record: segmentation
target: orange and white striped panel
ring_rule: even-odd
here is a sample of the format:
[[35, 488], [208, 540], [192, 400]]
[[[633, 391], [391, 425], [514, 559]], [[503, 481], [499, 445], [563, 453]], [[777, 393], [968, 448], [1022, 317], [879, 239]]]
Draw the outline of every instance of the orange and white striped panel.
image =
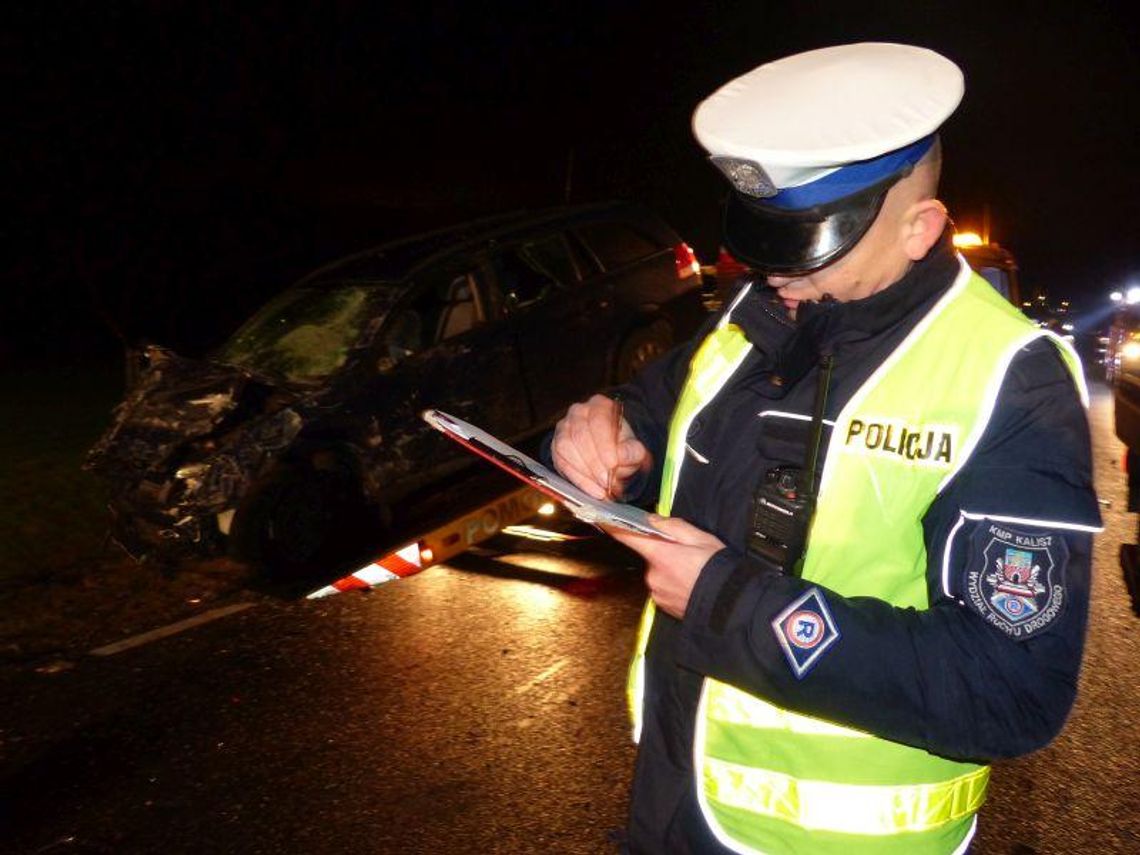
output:
[[392, 580], [416, 574], [425, 568], [419, 543], [415, 542], [407, 545], [375, 561], [332, 583], [307, 595], [307, 599], [322, 598], [345, 591], [367, 589]]

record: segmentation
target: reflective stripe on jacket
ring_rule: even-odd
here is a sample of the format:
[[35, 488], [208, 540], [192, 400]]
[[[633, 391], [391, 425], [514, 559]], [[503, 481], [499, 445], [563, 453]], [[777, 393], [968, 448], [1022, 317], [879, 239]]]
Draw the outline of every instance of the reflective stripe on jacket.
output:
[[[931, 502], [968, 459], [985, 430], [1008, 366], [1019, 349], [1046, 332], [1038, 329], [964, 266], [953, 286], [848, 401], [835, 421], [822, 475], [819, 501], [805, 556], [803, 577], [846, 597], [872, 596], [900, 607], [927, 608], [927, 568], [922, 519]], [[698, 799], [709, 826], [723, 844], [739, 852], [950, 853], [966, 838], [985, 795], [989, 768], [951, 760], [784, 709], [707, 677], [697, 713], [694, 752]], [[668, 514], [680, 476], [688, 427], [743, 363], [751, 344], [730, 320], [732, 308], [695, 354], [670, 427], [658, 512]], [[638, 737], [644, 676], [643, 657], [654, 615], [648, 604], [630, 674], [629, 698]], [[1087, 395], [1076, 354], [1055, 336], [1085, 401]]]

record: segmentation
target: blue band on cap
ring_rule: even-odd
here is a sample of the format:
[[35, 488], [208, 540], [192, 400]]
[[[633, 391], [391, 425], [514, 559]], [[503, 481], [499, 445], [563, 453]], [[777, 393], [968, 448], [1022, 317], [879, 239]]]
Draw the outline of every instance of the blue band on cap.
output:
[[762, 200], [764, 204], [790, 210], [799, 210], [834, 201], [862, 190], [897, 173], [907, 166], [914, 166], [933, 145], [935, 135], [931, 134], [905, 147], [891, 151], [879, 157], [846, 165], [817, 180], [801, 186], [785, 188], [774, 196]]

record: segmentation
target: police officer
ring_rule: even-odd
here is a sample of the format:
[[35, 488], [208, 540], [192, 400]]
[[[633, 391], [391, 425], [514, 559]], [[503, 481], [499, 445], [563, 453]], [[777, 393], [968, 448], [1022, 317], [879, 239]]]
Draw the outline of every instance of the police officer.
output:
[[998, 296], [953, 250], [947, 214], [936, 193], [942, 152], [936, 132], [961, 100], [964, 79], [955, 64], [930, 50], [894, 44], [856, 44], [811, 51], [764, 65], [722, 87], [696, 109], [694, 133], [732, 185], [724, 222], [727, 249], [760, 275], [696, 336], [620, 390], [622, 406], [602, 394], [572, 407], [556, 429], [550, 452], [558, 469], [586, 491], [603, 498], [614, 474], [628, 500], [657, 496], [661, 539], [614, 532], [644, 558], [650, 599], [639, 632], [628, 692], [638, 747], [627, 844], [632, 852], [951, 853], [967, 849], [986, 793], [990, 761], [1038, 750], [1058, 733], [1074, 700], [1087, 613], [1091, 535], [1101, 524], [1091, 479], [1086, 390], [1076, 355], [1065, 342], [1036, 327]]

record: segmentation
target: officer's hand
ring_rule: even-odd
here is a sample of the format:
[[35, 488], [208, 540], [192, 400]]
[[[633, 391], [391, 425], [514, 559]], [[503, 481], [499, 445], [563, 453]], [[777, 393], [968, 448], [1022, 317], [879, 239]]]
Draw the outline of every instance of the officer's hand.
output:
[[652, 525], [675, 540], [671, 542], [622, 530], [607, 528], [607, 532], [620, 542], [639, 553], [647, 563], [645, 579], [650, 595], [658, 607], [677, 619], [683, 619], [692, 590], [701, 571], [713, 555], [725, 546], [716, 536], [678, 518], [670, 518], [652, 515]]
[[[636, 437], [627, 421], [620, 419], [619, 405], [609, 397], [594, 394], [588, 401], [572, 405], [563, 419], [556, 425], [552, 448], [553, 461], [561, 474], [592, 497], [600, 499], [617, 498], [622, 494], [622, 485], [639, 470], [651, 468], [652, 457], [646, 448]], [[606, 495], [609, 486], [614, 486], [614, 495]]]

